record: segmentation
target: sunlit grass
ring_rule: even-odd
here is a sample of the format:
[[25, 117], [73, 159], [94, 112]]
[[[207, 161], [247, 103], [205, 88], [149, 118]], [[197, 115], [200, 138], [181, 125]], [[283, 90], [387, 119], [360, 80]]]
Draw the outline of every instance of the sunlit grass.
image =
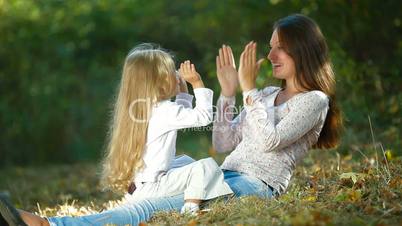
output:
[[[325, 151], [317, 150], [313, 151], [299, 164], [287, 193], [276, 199], [267, 200], [251, 197], [215, 202], [210, 205], [211, 211], [204, 213], [197, 217], [183, 216], [177, 213], [159, 213], [147, 224], [154, 225], [166, 224], [171, 225], [308, 225], [400, 225], [402, 212], [401, 198], [402, 184], [402, 162], [400, 157], [390, 157], [387, 164], [378, 149], [376, 155], [373, 148], [368, 148], [360, 151], [352, 151], [349, 155], [341, 156], [335, 151]], [[13, 168], [0, 170], [0, 190], [9, 194], [18, 207], [35, 212], [43, 216], [63, 216], [67, 215], [78, 216], [94, 213], [117, 206], [120, 196], [106, 192], [102, 192], [98, 185], [97, 164], [83, 164], [27, 168]], [[386, 175], [387, 169], [390, 174], [387, 181]]]

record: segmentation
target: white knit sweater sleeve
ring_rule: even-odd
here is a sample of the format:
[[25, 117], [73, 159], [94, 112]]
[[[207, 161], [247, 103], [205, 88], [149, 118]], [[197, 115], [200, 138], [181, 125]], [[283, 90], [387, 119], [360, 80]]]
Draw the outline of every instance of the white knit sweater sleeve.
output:
[[[259, 143], [262, 150], [267, 152], [283, 148], [297, 141], [302, 137], [316, 125], [318, 120], [325, 118], [328, 108], [329, 101], [327, 96], [322, 91], [313, 91], [296, 96], [289, 101], [288, 100], [289, 113], [276, 125], [269, 119], [268, 114], [262, 100], [260, 93], [248, 96], [252, 99], [250, 106], [244, 103], [247, 114], [245, 121], [250, 127], [252, 133], [255, 134], [255, 142]], [[300, 98], [303, 95], [307, 96]], [[246, 99], [247, 95], [243, 98]]]
[[235, 97], [226, 97], [221, 94], [217, 102], [217, 108], [215, 118], [213, 124], [213, 129], [212, 138], [214, 149], [218, 152], [226, 152], [234, 150], [235, 148], [240, 142], [242, 138], [240, 124], [245, 115], [243, 111], [233, 120], [232, 120], [237, 110], [235, 106]]

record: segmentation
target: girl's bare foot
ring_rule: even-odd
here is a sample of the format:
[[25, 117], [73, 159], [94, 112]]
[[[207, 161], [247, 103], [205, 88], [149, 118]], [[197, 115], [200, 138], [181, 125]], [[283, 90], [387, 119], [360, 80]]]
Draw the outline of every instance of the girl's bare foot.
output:
[[49, 222], [45, 219], [37, 215], [35, 215], [29, 212], [21, 210], [18, 210], [21, 217], [26, 224], [30, 226], [50, 226]]
[[43, 218], [28, 212], [16, 209], [7, 196], [0, 194], [0, 213], [3, 221], [6, 221], [9, 226], [28, 226], [26, 225], [33, 226], [50, 226], [47, 220]]

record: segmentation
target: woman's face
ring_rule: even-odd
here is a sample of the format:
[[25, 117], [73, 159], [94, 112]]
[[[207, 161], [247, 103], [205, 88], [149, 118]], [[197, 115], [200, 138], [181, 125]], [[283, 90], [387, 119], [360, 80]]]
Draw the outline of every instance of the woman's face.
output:
[[282, 47], [276, 30], [274, 30], [269, 44], [270, 46], [270, 50], [267, 57], [270, 62], [271, 62], [273, 70], [273, 76], [278, 79], [285, 79], [285, 80], [294, 78], [296, 74], [296, 70], [294, 61], [288, 53]]

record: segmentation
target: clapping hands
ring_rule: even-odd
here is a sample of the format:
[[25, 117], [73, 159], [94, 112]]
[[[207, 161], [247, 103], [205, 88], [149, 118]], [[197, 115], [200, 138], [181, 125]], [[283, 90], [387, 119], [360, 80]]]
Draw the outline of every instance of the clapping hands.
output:
[[236, 92], [237, 88], [239, 84], [238, 79], [238, 75], [232, 51], [230, 47], [230, 46], [223, 45], [223, 47], [219, 49], [219, 54], [216, 58], [217, 77], [221, 87], [221, 91], [222, 95], [229, 97], [234, 96]]
[[259, 71], [260, 70], [260, 66], [264, 60], [265, 59], [260, 59], [257, 63], [256, 59], [256, 49], [257, 45], [256, 43], [252, 41], [246, 45], [240, 57], [239, 76], [239, 81], [241, 89], [243, 92], [251, 90], [255, 88], [256, 79]]
[[229, 46], [223, 45], [223, 47], [219, 49], [219, 54], [216, 58], [217, 75], [221, 88], [221, 94], [228, 97], [236, 95], [235, 94], [238, 86], [240, 85], [242, 91], [248, 91], [255, 88], [256, 76], [257, 78], [261, 63], [265, 60], [263, 59], [256, 61], [256, 48], [257, 44], [254, 42], [249, 42], [245, 47], [240, 57], [240, 62], [239, 71], [237, 72], [232, 50]]

